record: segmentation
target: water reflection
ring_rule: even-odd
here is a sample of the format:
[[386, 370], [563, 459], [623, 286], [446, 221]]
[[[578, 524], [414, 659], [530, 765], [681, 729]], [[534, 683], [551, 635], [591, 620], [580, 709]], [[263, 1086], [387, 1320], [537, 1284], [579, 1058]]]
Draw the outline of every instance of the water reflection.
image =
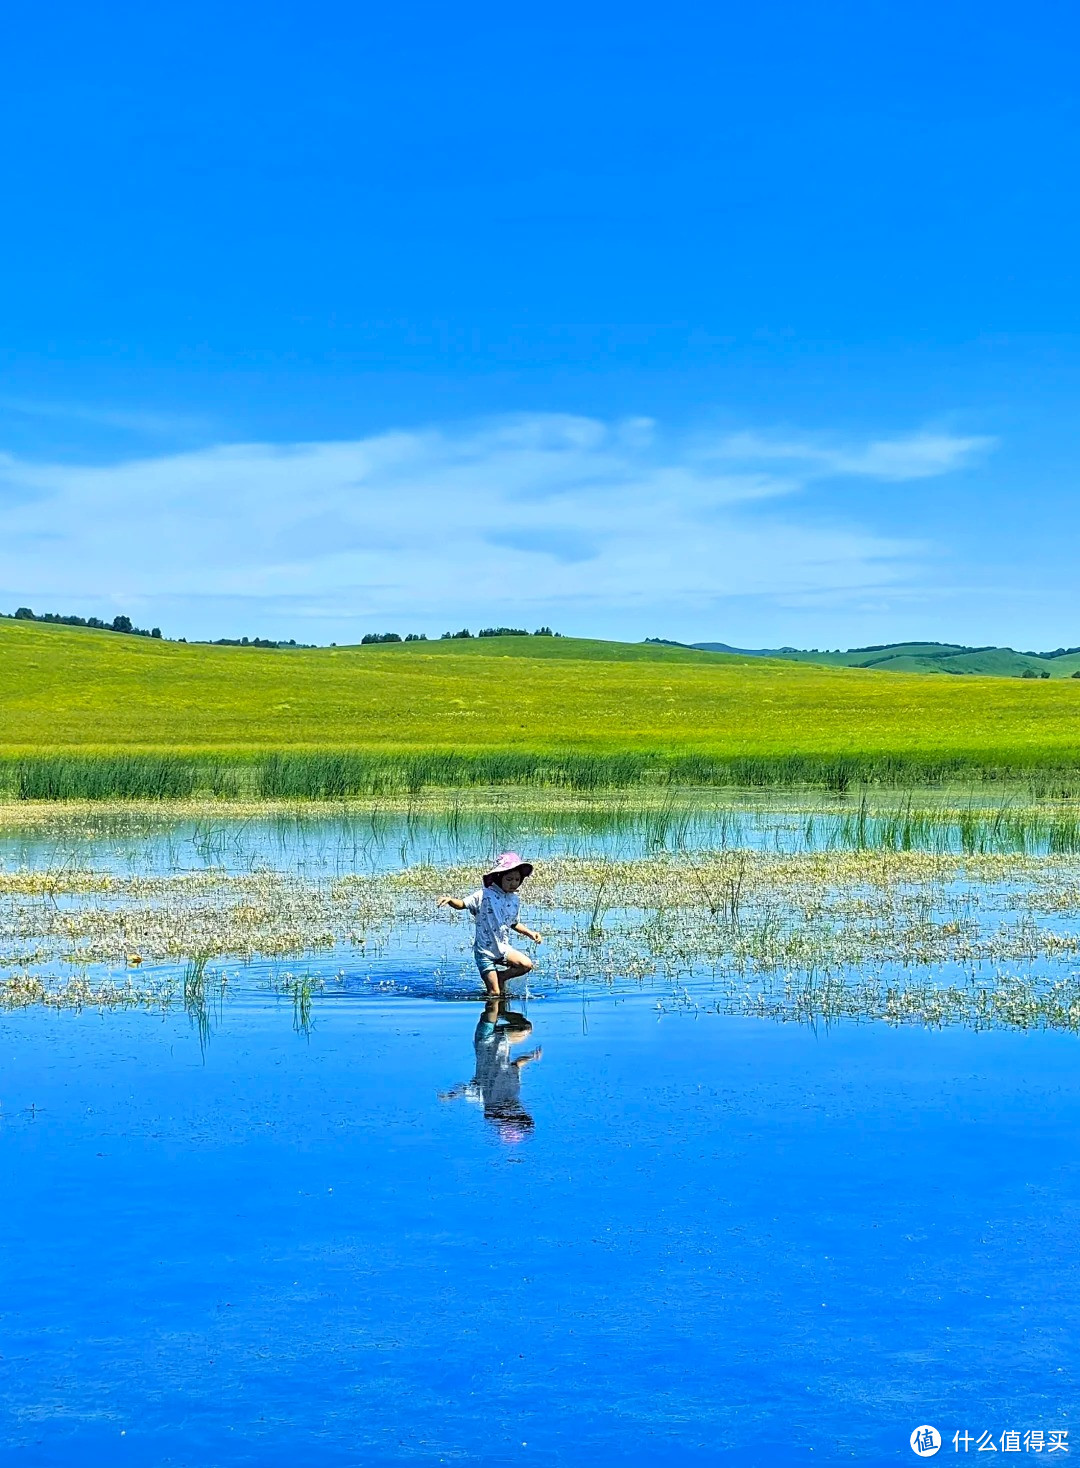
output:
[[514, 1057], [513, 1048], [528, 1040], [533, 1032], [533, 1024], [525, 1015], [509, 1008], [506, 999], [492, 996], [486, 1003], [473, 1035], [475, 1066], [473, 1079], [440, 1094], [440, 1100], [447, 1101], [463, 1098], [483, 1107], [484, 1117], [494, 1124], [502, 1140], [512, 1145], [522, 1141], [535, 1124], [532, 1116], [525, 1108], [521, 1099], [521, 1076], [526, 1065], [543, 1057], [541, 1046]]

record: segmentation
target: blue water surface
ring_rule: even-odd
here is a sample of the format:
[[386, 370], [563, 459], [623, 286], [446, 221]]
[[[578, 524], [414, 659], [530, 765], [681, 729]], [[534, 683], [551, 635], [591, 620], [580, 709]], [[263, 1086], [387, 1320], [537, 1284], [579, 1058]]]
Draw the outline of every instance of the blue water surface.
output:
[[[551, 997], [485, 1030], [480, 1003], [335, 995], [316, 999], [312, 1032], [295, 1029], [293, 1005], [253, 992], [224, 1004], [208, 1041], [180, 1014], [23, 1011], [1, 1017], [3, 1464], [210, 1468], [409, 1464], [666, 1465], [915, 1462], [908, 1436], [919, 1423], [936, 1424], [952, 1461], [954, 1431], [1068, 1430], [1077, 1381], [1080, 1043], [1073, 1035], [847, 1025], [825, 1031], [710, 1013], [658, 1014], [651, 999]], [[509, 1062], [540, 1047], [543, 1055], [510, 1074]]]
[[[292, 812], [214, 815], [211, 809], [196, 818], [153, 818], [147, 813], [104, 810], [83, 822], [59, 820], [55, 829], [0, 829], [0, 869], [24, 867], [60, 871], [73, 867], [143, 875], [214, 869], [236, 874], [270, 866], [308, 877], [393, 871], [410, 865], [472, 863], [484, 867], [498, 851], [514, 847], [540, 860], [553, 856], [637, 858], [660, 852], [738, 849], [783, 852], [860, 848], [905, 800], [882, 795], [878, 817], [871, 812], [859, 823], [860, 800], [820, 792], [802, 809], [793, 801], [733, 791], [726, 800], [711, 792], [673, 792], [669, 799], [646, 803], [610, 798], [592, 808], [552, 805], [524, 809], [510, 791], [504, 800], [487, 806], [453, 805], [433, 810], [354, 805], [323, 813], [299, 806]], [[924, 834], [932, 849], [963, 851], [962, 835], [954, 817], [945, 817]]]

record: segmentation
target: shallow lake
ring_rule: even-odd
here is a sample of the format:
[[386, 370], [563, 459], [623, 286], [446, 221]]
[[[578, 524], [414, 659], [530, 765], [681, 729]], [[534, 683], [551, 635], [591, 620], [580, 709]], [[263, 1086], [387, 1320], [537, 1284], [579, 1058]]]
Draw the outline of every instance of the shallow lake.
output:
[[[647, 1000], [534, 1003], [477, 1068], [479, 1004], [337, 998], [321, 1005], [310, 1034], [294, 1032], [290, 1006], [252, 997], [231, 1002], [205, 1048], [183, 1014], [24, 1012], [0, 1020], [3, 1065], [5, 1462], [31, 1465], [768, 1463], [912, 1461], [908, 1434], [924, 1422], [951, 1434], [1067, 1429], [1076, 1388], [1080, 1177], [1078, 1041], [1072, 1035], [844, 1026], [827, 1031], [717, 1015], [658, 1015]], [[540, 1046], [543, 1055], [508, 1077], [499, 1068]]]
[[[197, 1009], [0, 1011], [2, 1463], [30, 1468], [425, 1464], [668, 1465], [910, 1462], [912, 1429], [936, 1425], [944, 1452], [1001, 1451], [1069, 1443], [1080, 1321], [1080, 1039], [1075, 1032], [847, 1023], [816, 1027], [709, 1011], [705, 980], [676, 1004], [671, 979], [551, 985], [544, 975], [502, 1009], [474, 1001], [463, 932], [420, 928], [378, 953], [214, 963], [231, 974], [227, 994]], [[351, 824], [268, 823], [3, 841], [4, 867], [77, 865], [172, 872], [263, 863], [299, 874], [472, 860], [509, 833], [390, 823], [358, 846]], [[589, 830], [564, 825], [529, 832], [529, 852], [649, 848], [645, 827]], [[308, 1009], [273, 988], [285, 971], [333, 972], [342, 979], [315, 991]], [[750, 847], [803, 819], [748, 814], [740, 840]]]
[[818, 794], [795, 806], [790, 797], [730, 795], [715, 791], [674, 793], [647, 801], [625, 793], [582, 803], [537, 795], [531, 805], [519, 805], [511, 791], [489, 798], [437, 799], [405, 809], [398, 805], [279, 810], [276, 814], [219, 815], [204, 807], [197, 816], [175, 819], [89, 807], [79, 820], [0, 825], [0, 870], [23, 866], [56, 869], [69, 865], [125, 873], [155, 874], [211, 868], [238, 874], [269, 865], [308, 874], [373, 873], [409, 866], [481, 861], [500, 849], [526, 847], [535, 859], [563, 854], [633, 858], [660, 852], [729, 849], [788, 852], [884, 845], [936, 850], [1076, 850], [1067, 840], [1078, 820], [1078, 813], [1014, 806], [1005, 798], [985, 794], [929, 797], [913, 810], [910, 795], [879, 793], [868, 806], [861, 798]]
[[304, 873], [380, 872], [405, 866], [480, 861], [506, 846], [525, 843], [534, 859], [557, 854], [641, 856], [652, 852], [732, 846], [789, 850], [826, 841], [841, 820], [834, 811], [797, 812], [766, 801], [757, 807], [727, 802], [701, 807], [680, 800], [645, 808], [628, 801], [576, 808], [555, 804], [522, 811], [506, 800], [489, 805], [407, 810], [391, 807], [319, 814], [297, 811], [241, 819], [207, 816], [164, 823], [110, 814], [56, 829], [0, 830], [0, 865], [55, 868], [69, 862], [92, 869], [150, 874], [210, 867], [237, 874], [268, 865]]

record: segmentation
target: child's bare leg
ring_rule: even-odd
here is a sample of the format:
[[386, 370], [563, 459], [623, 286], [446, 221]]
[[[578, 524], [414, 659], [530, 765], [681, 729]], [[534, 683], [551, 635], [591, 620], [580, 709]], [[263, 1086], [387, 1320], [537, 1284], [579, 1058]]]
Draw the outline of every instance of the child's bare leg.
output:
[[505, 962], [502, 976], [504, 981], [522, 977], [532, 971], [534, 966], [532, 960], [526, 955], [509, 947], [503, 955]]
[[494, 998], [499, 998], [502, 994], [502, 990], [499, 972], [494, 969], [490, 969], [483, 972], [482, 977], [483, 982], [488, 995]]

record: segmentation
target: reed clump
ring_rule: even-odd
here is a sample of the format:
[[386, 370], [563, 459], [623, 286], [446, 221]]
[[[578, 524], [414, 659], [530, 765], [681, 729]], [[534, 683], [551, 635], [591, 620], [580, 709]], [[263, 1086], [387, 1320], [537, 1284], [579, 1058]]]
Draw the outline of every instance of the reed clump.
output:
[[89, 756], [79, 755], [26, 757], [14, 763], [11, 782], [15, 799], [28, 801], [173, 800], [191, 798], [204, 777], [199, 763], [178, 755], [133, 755]]
[[279, 750], [240, 756], [228, 752], [99, 754], [75, 752], [23, 756], [0, 764], [0, 794], [19, 802], [91, 802], [221, 800], [336, 802], [497, 787], [590, 793], [669, 790], [814, 791], [837, 795], [958, 788], [1001, 792], [1006, 800], [1071, 802], [1080, 799], [1080, 763], [1028, 764], [1004, 752], [957, 756], [799, 753], [745, 756], [674, 753], [660, 748], [653, 750], [464, 750], [394, 751], [354, 749]]
[[468, 753], [446, 752], [399, 754], [352, 752], [281, 753], [268, 756], [257, 763], [258, 793], [270, 799], [338, 800], [385, 794], [416, 794], [425, 789], [466, 789], [488, 786], [536, 785], [582, 791], [630, 788], [659, 773], [655, 761], [646, 756], [631, 754], [569, 754], [558, 756], [513, 751]]

